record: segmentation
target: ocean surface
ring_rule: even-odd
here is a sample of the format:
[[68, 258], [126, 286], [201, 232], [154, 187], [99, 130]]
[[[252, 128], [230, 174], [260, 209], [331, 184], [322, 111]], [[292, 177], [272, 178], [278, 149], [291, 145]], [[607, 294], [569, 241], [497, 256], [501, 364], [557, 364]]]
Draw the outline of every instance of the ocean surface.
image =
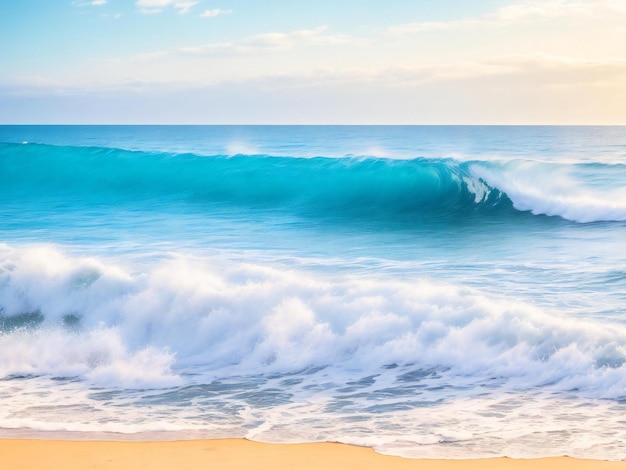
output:
[[533, 457], [559, 455], [626, 460], [626, 127], [300, 126], [0, 126], [0, 435], [38, 436], [50, 431], [73, 438], [154, 439], [240, 437], [269, 442], [336, 441], [373, 447], [377, 452], [413, 457]]

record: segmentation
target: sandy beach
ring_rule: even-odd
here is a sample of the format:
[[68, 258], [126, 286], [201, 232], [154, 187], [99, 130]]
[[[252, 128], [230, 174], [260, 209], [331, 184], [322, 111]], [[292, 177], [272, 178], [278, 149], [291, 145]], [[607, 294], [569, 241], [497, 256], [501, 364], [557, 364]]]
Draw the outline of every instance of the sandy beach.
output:
[[626, 461], [614, 462], [575, 459], [566, 457], [524, 460], [501, 458], [478, 460], [415, 460], [377, 454], [372, 449], [333, 443], [287, 444], [264, 444], [241, 439], [207, 440], [164, 442], [135, 442], [69, 441], [18, 439], [4, 439], [0, 441], [1, 468], [29, 470], [42, 469], [112, 469], [179, 470], [204, 468], [219, 469], [268, 469], [331, 470], [356, 469], [363, 470], [384, 468], [388, 470], [468, 470], [472, 469], [491, 470], [520, 470], [525, 469], [582, 470], [626, 469]]

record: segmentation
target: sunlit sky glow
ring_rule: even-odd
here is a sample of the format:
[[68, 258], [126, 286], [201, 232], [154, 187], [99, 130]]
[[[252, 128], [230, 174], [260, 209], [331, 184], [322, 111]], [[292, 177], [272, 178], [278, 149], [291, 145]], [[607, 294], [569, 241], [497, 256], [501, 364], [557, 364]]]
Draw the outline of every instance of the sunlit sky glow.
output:
[[311, 2], [284, 0], [22, 0], [0, 2], [0, 123], [101, 123], [300, 124], [626, 124], [626, 0], [391, 0], [318, 0]]

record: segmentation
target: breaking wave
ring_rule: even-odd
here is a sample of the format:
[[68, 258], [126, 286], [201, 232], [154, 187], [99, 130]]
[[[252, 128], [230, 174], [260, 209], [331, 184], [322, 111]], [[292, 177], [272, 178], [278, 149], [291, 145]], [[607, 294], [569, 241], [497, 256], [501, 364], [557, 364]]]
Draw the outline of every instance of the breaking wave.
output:
[[451, 159], [430, 159], [396, 160], [381, 158], [297, 158], [260, 155], [213, 156], [143, 152], [106, 148], [56, 146], [40, 144], [0, 144], [0, 178], [4, 199], [37, 200], [40, 204], [66, 202], [74, 206], [82, 204], [167, 207], [183, 203], [200, 210], [228, 206], [286, 210], [313, 217], [385, 218], [411, 220], [430, 215], [454, 218], [487, 214], [515, 214], [521, 211], [560, 217], [577, 222], [626, 221], [626, 189], [620, 182], [626, 180], [626, 167], [622, 165], [544, 163], [518, 160], [461, 162]]
[[410, 371], [435, 371], [453, 381], [465, 376], [475, 383], [496, 379], [515, 389], [547, 386], [560, 390], [580, 390], [585, 396], [620, 399], [626, 388], [626, 329], [612, 329], [544, 312], [532, 306], [460, 286], [423, 279], [405, 281], [334, 277], [318, 278], [309, 273], [241, 263], [215, 267], [209, 261], [175, 257], [140, 273], [93, 258], [74, 258], [48, 246], [15, 249], [2, 244], [0, 248], [0, 348], [5, 352], [0, 359], [0, 376], [33, 375], [76, 377], [96, 385], [136, 388], [182, 385], [184, 371], [221, 376], [285, 373], [326, 368], [336, 371], [339, 382], [346, 371], [359, 370], [366, 375], [397, 367], [399, 376]]

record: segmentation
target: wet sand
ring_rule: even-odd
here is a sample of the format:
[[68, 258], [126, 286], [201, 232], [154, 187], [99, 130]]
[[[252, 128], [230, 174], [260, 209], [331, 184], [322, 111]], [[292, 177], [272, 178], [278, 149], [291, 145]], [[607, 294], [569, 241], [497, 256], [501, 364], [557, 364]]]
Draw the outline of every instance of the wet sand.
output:
[[243, 439], [229, 439], [159, 442], [74, 441], [25, 439], [0, 439], [0, 468], [21, 470], [54, 469], [74, 470], [83, 469], [151, 470], [234, 469], [281, 470], [285, 469], [312, 470], [354, 469], [359, 470], [383, 469], [388, 470], [531, 470], [591, 470], [626, 469], [626, 461], [614, 462], [576, 459], [565, 457], [526, 460], [505, 458], [466, 460], [422, 460], [380, 455], [368, 448], [332, 443], [286, 444], [268, 444], [253, 442]]

